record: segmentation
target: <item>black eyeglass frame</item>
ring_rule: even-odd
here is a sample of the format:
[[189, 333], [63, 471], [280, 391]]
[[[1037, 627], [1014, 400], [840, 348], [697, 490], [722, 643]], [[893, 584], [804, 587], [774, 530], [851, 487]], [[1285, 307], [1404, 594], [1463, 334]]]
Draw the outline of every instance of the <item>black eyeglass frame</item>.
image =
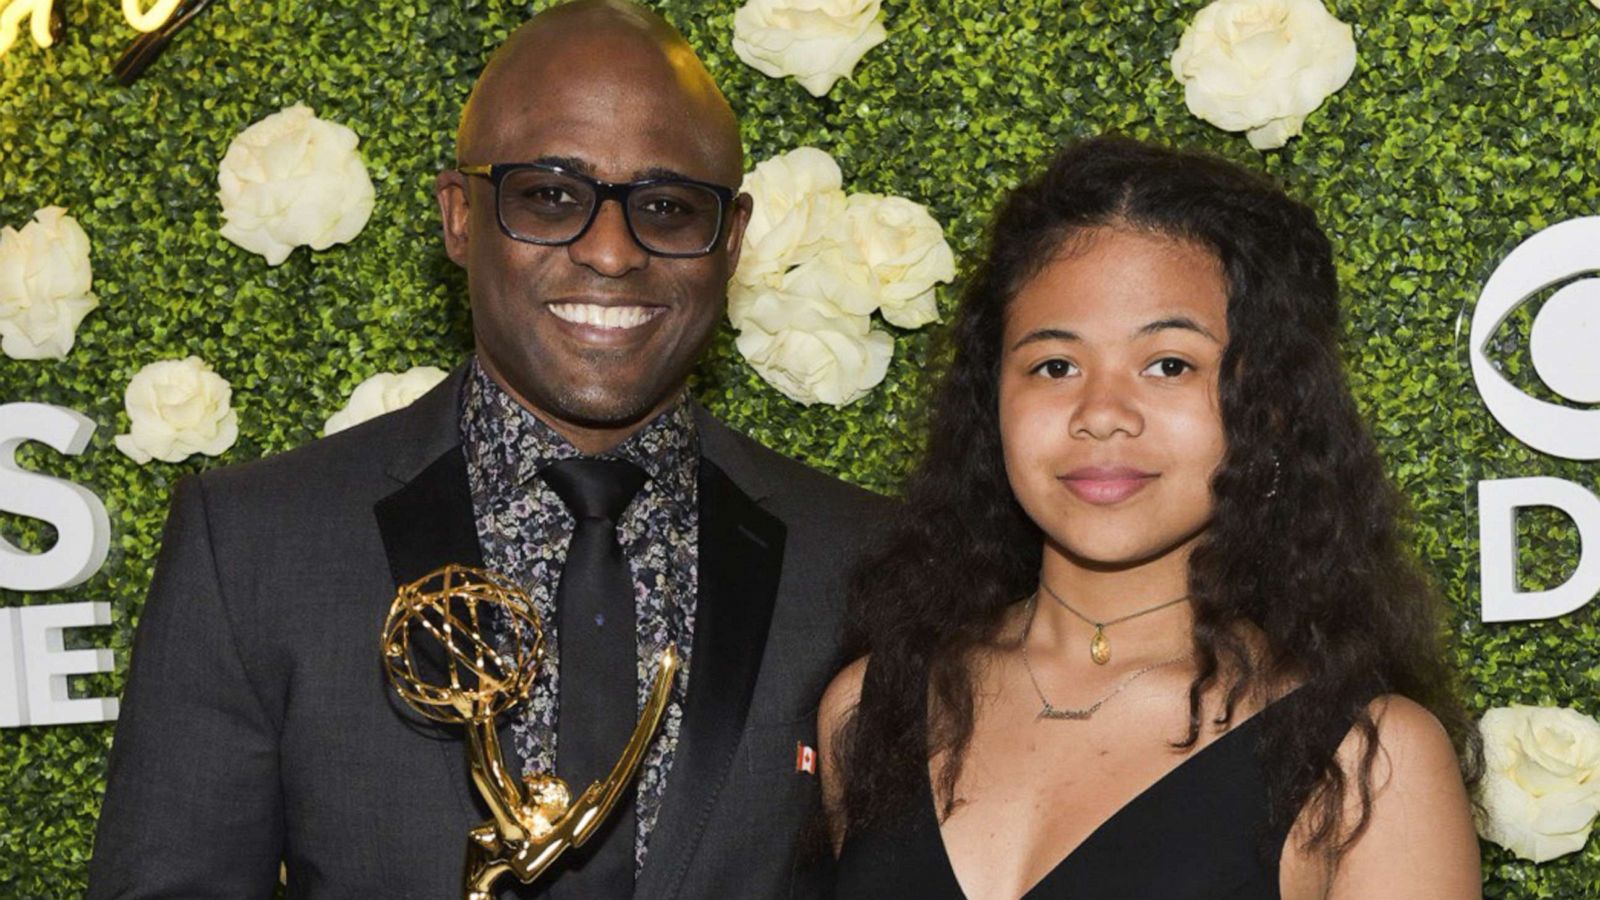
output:
[[[608, 200], [615, 200], [620, 208], [630, 235], [636, 244], [650, 254], [665, 258], [699, 258], [713, 253], [723, 236], [728, 219], [727, 210], [738, 195], [735, 190], [722, 185], [682, 177], [658, 177], [623, 183], [607, 182], [565, 167], [542, 163], [495, 163], [484, 165], [459, 166], [455, 169], [462, 174], [487, 178], [494, 186], [497, 224], [502, 233], [513, 240], [543, 246], [567, 246], [580, 240], [594, 223], [603, 204]], [[587, 184], [595, 191], [595, 199], [587, 218], [572, 237], [561, 240], [544, 240], [518, 233], [508, 226], [501, 211], [500, 192], [502, 181], [512, 173], [521, 170], [535, 170], [561, 175]], [[685, 184], [710, 191], [718, 200], [717, 222], [713, 234], [705, 248], [692, 252], [662, 252], [651, 247], [641, 239], [633, 223], [627, 200], [634, 190], [664, 184]]]

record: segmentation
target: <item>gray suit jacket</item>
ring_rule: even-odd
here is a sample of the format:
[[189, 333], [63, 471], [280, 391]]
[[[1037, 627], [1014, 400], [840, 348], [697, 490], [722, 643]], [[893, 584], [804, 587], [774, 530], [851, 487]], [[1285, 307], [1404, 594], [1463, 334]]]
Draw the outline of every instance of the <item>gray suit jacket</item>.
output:
[[[467, 830], [488, 816], [471, 785], [460, 729], [426, 723], [393, 695], [379, 659], [379, 634], [397, 586], [449, 562], [481, 564], [457, 422], [461, 370], [409, 408], [285, 454], [183, 480], [177, 485], [152, 588], [135, 641], [90, 873], [90, 898], [270, 897], [286, 862], [290, 897], [459, 898]], [[697, 410], [703, 454], [700, 481], [700, 591], [683, 728], [636, 896], [644, 898], [777, 897], [789, 894], [795, 880], [797, 835], [820, 799], [816, 777], [796, 771], [796, 742], [816, 746], [814, 708], [834, 659], [842, 573], [889, 507], [886, 501], [772, 453]]]

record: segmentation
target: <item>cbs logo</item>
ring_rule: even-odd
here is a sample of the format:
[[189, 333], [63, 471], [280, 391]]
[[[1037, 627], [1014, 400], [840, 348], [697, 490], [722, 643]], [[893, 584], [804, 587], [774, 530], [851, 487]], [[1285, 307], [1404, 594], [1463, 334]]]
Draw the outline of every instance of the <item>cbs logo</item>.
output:
[[[1562, 286], [1545, 302], [1533, 324], [1529, 347], [1536, 373], [1550, 391], [1576, 404], [1600, 404], [1600, 216], [1565, 221], [1535, 234], [1511, 252], [1486, 281], [1472, 315], [1468, 350], [1475, 385], [1486, 407], [1501, 426], [1525, 445], [1554, 456], [1577, 460], [1600, 460], [1600, 409], [1564, 405], [1529, 396], [1514, 385], [1490, 362], [1486, 347], [1506, 318], [1531, 297], [1558, 285]], [[1579, 609], [1600, 593], [1600, 498], [1583, 485], [1550, 476], [1484, 480], [1478, 484], [1482, 612], [1484, 622], [1552, 618]], [[1554, 506], [1575, 521], [1582, 547], [1577, 567], [1567, 582], [1546, 590], [1525, 592], [1517, 590], [1515, 516], [1517, 508]]]

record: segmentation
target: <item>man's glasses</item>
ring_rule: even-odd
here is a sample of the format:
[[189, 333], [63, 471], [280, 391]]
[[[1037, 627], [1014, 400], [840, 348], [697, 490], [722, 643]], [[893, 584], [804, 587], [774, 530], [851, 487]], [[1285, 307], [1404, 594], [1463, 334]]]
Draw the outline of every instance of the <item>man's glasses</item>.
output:
[[605, 200], [616, 200], [623, 210], [624, 219], [634, 240], [648, 252], [662, 257], [684, 258], [704, 256], [714, 249], [722, 233], [726, 210], [736, 195], [734, 190], [723, 186], [681, 178], [654, 178], [619, 184], [602, 181], [558, 166], [534, 163], [501, 163], [457, 168], [462, 174], [486, 177], [495, 185], [498, 226], [509, 238], [539, 245], [559, 246], [577, 242], [594, 222], [599, 208]]

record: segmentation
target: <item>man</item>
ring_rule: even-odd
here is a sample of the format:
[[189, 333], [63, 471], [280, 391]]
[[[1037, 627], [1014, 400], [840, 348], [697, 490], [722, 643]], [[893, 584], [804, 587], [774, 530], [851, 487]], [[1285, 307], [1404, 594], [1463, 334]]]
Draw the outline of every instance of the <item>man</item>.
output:
[[[495, 55], [470, 96], [458, 137], [458, 167], [436, 181], [448, 255], [468, 271], [477, 355], [412, 407], [276, 458], [211, 472], [179, 485], [133, 656], [91, 873], [90, 897], [270, 897], [284, 864], [290, 897], [459, 897], [467, 830], [488, 817], [472, 788], [459, 728], [431, 726], [405, 708], [385, 682], [378, 638], [396, 588], [451, 562], [488, 566], [526, 589], [552, 632], [553, 652], [530, 701], [500, 723], [513, 771], [558, 771], [578, 790], [620, 753], [661, 646], [675, 645], [686, 661], [662, 727], [646, 754], [637, 788], [593, 841], [530, 888], [504, 884], [500, 896], [776, 897], [790, 894], [799, 866], [798, 835], [818, 800], [816, 777], [795, 762], [800, 745], [815, 745], [813, 712], [832, 657], [841, 573], [884, 503], [736, 436], [685, 397], [685, 379], [721, 317], [751, 200], [735, 193], [744, 165], [733, 112], [684, 40], [656, 15], [622, 2], [583, 2], [546, 11], [518, 30]], [[593, 490], [613, 496], [605, 513], [583, 508]]]

